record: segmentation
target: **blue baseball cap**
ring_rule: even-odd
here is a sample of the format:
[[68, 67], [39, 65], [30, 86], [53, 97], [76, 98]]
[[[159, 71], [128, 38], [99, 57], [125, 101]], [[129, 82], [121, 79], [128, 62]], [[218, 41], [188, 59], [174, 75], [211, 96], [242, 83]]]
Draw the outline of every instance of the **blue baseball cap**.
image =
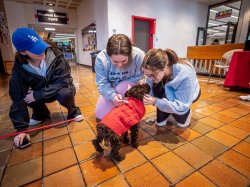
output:
[[15, 47], [17, 51], [24, 51], [26, 50], [34, 54], [39, 55], [43, 53], [49, 45], [45, 42], [42, 39], [35, 31], [29, 28], [19, 28], [15, 30], [15, 31], [12, 35], [12, 42]]

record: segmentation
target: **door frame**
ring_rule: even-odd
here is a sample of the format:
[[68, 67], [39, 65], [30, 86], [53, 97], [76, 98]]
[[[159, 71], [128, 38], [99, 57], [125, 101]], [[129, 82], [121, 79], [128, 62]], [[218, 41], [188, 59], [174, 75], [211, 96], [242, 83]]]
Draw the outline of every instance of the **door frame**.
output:
[[156, 28], [156, 19], [152, 18], [143, 17], [139, 16], [136, 16], [132, 15], [132, 42], [134, 45], [134, 24], [135, 20], [138, 20], [145, 21], [149, 22], [149, 26], [150, 28], [148, 29], [150, 30], [149, 33], [150, 31], [149, 35], [150, 33], [149, 38], [149, 49], [153, 48], [153, 44], [154, 36]]
[[206, 45], [206, 43], [207, 29], [204, 27], [198, 27], [197, 30], [196, 42], [196, 46], [198, 46], [199, 42], [200, 31], [201, 32], [203, 32], [203, 40], [202, 45]]

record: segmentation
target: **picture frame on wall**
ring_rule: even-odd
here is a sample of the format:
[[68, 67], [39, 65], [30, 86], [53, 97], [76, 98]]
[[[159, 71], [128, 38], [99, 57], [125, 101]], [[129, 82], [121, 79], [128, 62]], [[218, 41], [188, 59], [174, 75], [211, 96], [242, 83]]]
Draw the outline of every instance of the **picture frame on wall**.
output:
[[4, 12], [1, 11], [0, 14], [0, 43], [8, 44], [8, 37], [9, 33], [7, 24]]
[[95, 23], [93, 23], [89, 25], [83, 29], [82, 30], [82, 43], [83, 51], [91, 51], [96, 50], [97, 45], [96, 32], [96, 27]]

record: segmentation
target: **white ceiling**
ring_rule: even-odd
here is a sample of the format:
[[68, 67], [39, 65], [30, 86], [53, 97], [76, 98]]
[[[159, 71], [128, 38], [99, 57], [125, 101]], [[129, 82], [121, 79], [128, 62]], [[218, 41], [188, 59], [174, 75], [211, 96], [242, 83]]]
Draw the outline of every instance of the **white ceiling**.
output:
[[216, 4], [227, 1], [225, 0], [198, 0], [198, 2], [208, 5], [212, 5]]
[[[82, 0], [5, 0], [7, 1], [11, 1], [23, 3], [35, 4], [42, 5], [46, 5], [53, 4], [53, 6], [58, 7], [73, 9], [76, 9], [78, 7]], [[224, 0], [198, 0], [198, 2], [208, 5], [212, 5], [226, 1]]]
[[80, 5], [81, 1], [82, 0], [5, 0], [7, 1], [11, 1], [23, 3], [33, 4], [40, 5], [51, 6], [65, 8], [71, 9], [75, 9]]

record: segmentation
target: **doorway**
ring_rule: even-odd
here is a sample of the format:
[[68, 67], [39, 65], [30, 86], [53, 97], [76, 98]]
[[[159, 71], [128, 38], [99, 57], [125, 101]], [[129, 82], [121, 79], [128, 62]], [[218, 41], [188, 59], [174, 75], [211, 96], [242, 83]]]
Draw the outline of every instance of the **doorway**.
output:
[[137, 16], [132, 16], [132, 42], [134, 45], [135, 46], [141, 49], [145, 52], [146, 52], [150, 49], [153, 48], [153, 44], [155, 31], [156, 23], [156, 19]]

